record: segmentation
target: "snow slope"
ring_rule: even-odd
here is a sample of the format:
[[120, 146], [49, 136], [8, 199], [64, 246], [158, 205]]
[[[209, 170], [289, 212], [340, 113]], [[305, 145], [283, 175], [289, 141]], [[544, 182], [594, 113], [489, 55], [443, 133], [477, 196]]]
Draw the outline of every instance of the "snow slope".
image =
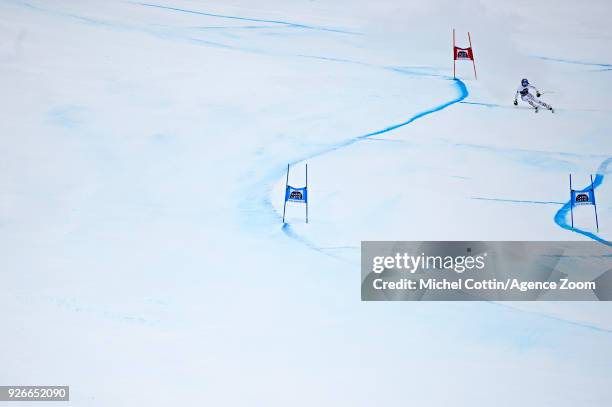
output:
[[[371, 405], [404, 401], [411, 405], [572, 405], [599, 406], [610, 398], [612, 317], [607, 303], [360, 303], [359, 246], [360, 240], [596, 240], [609, 245], [612, 224], [610, 114], [611, 77], [609, 3], [595, 0], [586, 7], [570, 2], [338, 1], [131, 1], [5, 0], [0, 3], [0, 76], [3, 80], [0, 115], [0, 271], [5, 289], [0, 299], [5, 330], [1, 340], [1, 384], [70, 384], [72, 406], [185, 405]], [[580, 208], [575, 215], [576, 230], [567, 226], [568, 173], [578, 188], [587, 187], [590, 173], [596, 177], [600, 233], [594, 231], [592, 208]], [[309, 169], [310, 224], [303, 224], [303, 207], [288, 206], [288, 225], [281, 225], [285, 165], [292, 163], [291, 181], [300, 185], [306, 161]], [[469, 29], [473, 36], [479, 79], [473, 81], [469, 64], [459, 65], [460, 80], [451, 79], [450, 28], [457, 27], [460, 41]], [[514, 92], [521, 77], [528, 77], [557, 109], [555, 115], [512, 107]]]

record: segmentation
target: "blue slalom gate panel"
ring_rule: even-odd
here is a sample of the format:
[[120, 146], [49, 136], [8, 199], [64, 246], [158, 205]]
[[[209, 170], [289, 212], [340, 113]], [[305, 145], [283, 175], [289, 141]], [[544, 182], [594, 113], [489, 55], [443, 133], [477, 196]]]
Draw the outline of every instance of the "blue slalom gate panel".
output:
[[571, 200], [573, 205], [595, 205], [595, 196], [594, 191], [592, 189], [584, 191], [571, 190]]
[[285, 201], [302, 202], [306, 203], [307, 201], [307, 187], [300, 188], [296, 188], [288, 185], [286, 188]]

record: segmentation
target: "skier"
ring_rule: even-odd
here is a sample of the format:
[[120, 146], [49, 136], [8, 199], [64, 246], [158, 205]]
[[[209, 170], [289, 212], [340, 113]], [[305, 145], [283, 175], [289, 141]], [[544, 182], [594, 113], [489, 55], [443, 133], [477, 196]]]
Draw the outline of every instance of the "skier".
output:
[[[536, 113], [537, 113], [540, 106], [551, 111], [553, 114], [554, 112], [553, 107], [538, 99], [541, 95], [538, 89], [529, 83], [527, 79], [521, 79], [521, 86], [519, 86], [516, 92], [514, 100], [514, 105], [517, 106], [518, 105], [517, 98], [520, 93], [521, 99], [530, 104], [534, 108]], [[534, 95], [529, 92], [529, 89], [535, 90], [536, 97], [532, 96]]]

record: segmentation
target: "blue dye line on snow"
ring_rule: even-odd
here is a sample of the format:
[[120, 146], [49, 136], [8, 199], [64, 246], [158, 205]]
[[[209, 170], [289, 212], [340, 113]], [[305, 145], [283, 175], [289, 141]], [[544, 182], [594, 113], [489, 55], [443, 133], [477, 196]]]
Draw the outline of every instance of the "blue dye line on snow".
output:
[[583, 322], [569, 320], [555, 315], [550, 315], [536, 311], [519, 308], [517, 308], [507, 303], [497, 302], [493, 302], [489, 301], [490, 304], [520, 312], [538, 316], [544, 318], [555, 321], [564, 323], [568, 325], [584, 328], [598, 332], [610, 334], [612, 330], [595, 325]]
[[[461, 104], [471, 105], [476, 106], [481, 106], [489, 108], [498, 108], [513, 109], [528, 110], [532, 110], [533, 108], [523, 105], [518, 106], [506, 105], [502, 105], [494, 103], [474, 102], [462, 101]], [[610, 113], [610, 110], [600, 109], [581, 109], [575, 108], [569, 109], [559, 108], [555, 108], [555, 112], [564, 112], [568, 111], [579, 112], [589, 112]]]
[[493, 107], [502, 107], [501, 105], [492, 103], [475, 102], [471, 102], [463, 101], [459, 103], [465, 104], [483, 106], [492, 108]]
[[293, 161], [288, 164], [295, 165], [309, 159], [323, 155], [349, 146], [363, 140], [392, 131], [405, 126], [421, 118], [444, 109], [463, 100], [468, 97], [469, 93], [465, 84], [459, 79], [455, 79], [447, 78], [452, 81], [459, 92], [458, 96], [450, 101], [438, 106], [419, 113], [405, 121], [394, 125], [359, 136], [357, 136], [340, 143], [325, 147], [325, 148]]
[[[469, 94], [468, 90], [464, 82], [459, 79], [447, 79], [452, 80], [459, 94], [456, 98], [433, 108], [426, 110], [415, 115], [403, 122], [380, 129], [360, 136], [354, 137], [344, 142], [334, 145], [328, 147], [323, 150], [313, 153], [307, 156], [293, 161], [289, 164], [294, 165], [315, 157], [321, 156], [328, 153], [347, 147], [360, 141], [366, 140], [374, 136], [387, 133], [410, 124], [417, 120], [433, 113], [438, 112], [452, 105], [460, 102], [467, 98]], [[285, 223], [282, 227], [282, 231], [289, 237], [297, 240], [311, 248], [324, 253], [323, 251], [305, 239], [299, 236], [294, 232], [289, 224]]]
[[456, 86], [459, 92], [459, 96], [452, 100], [436, 107], [422, 112], [417, 114], [411, 118], [404, 122], [376, 131], [357, 137], [356, 140], [360, 140], [392, 131], [399, 128], [407, 125], [423, 117], [428, 115], [442, 110], [452, 105], [460, 102], [464, 100], [469, 94], [466, 85], [462, 81], [458, 79], [454, 79], [455, 86]]
[[[601, 243], [612, 247], [612, 242], [604, 239], [594, 233], [573, 227], [567, 223], [567, 218], [571, 209], [571, 201], [567, 201], [563, 206], [555, 215], [554, 220], [556, 224], [565, 229], [582, 235]], [[593, 182], [593, 188], [595, 189], [603, 183], [604, 176], [607, 172], [607, 168], [612, 162], [612, 157], [608, 157], [599, 167], [595, 178]], [[590, 189], [591, 185], [590, 184], [578, 192], [584, 192]]]
[[603, 68], [600, 70], [612, 70], [612, 64], [602, 63], [593, 63], [567, 59], [557, 58], [538, 56], [532, 56], [535, 58], [543, 60], [562, 63], [580, 65], [598, 67]]
[[[507, 105], [502, 105], [494, 103], [476, 102], [471, 102], [463, 101], [459, 103], [476, 106], [481, 106], [489, 108], [497, 108], [526, 110], [533, 110], [533, 108], [529, 106], [522, 105], [518, 106], [514, 106], [509, 104]], [[556, 108], [555, 111], [561, 111], [560, 109]]]
[[236, 20], [284, 25], [288, 27], [306, 29], [324, 31], [355, 35], [361, 35], [361, 33], [354, 32], [337, 29], [308, 25], [280, 20], [273, 20], [244, 17], [211, 13], [193, 10], [148, 3], [137, 3], [142, 6], [169, 10], [179, 12], [206, 16], [211, 17]]
[[383, 128], [360, 136], [354, 137], [343, 142], [328, 147], [320, 151], [311, 154], [307, 156], [293, 161], [289, 164], [294, 165], [307, 160], [351, 145], [363, 140], [392, 131], [405, 126], [421, 118], [444, 109], [467, 98], [469, 94], [466, 86], [460, 79], [451, 79], [459, 92], [459, 94], [455, 99], [433, 108], [426, 110], [415, 115], [406, 121]]
[[194, 29], [201, 30], [242, 30], [265, 29], [276, 28], [276, 26], [266, 25], [261, 25], [257, 26], [253, 25], [248, 25], [250, 26], [199, 26], [193, 27]]
[[334, 258], [339, 259], [338, 257], [334, 255], [329, 253], [322, 248], [318, 247], [306, 239], [300, 236], [294, 232], [289, 223], [284, 223], [282, 226], [282, 232], [289, 237], [305, 245], [309, 248], [330, 257]]
[[443, 77], [447, 76], [438, 73], [439, 69], [434, 68], [426, 66], [390, 66], [385, 68], [385, 69], [399, 73], [404, 74], [415, 76], [420, 76]]
[[472, 198], [472, 199], [477, 200], [492, 201], [512, 203], [517, 203], [540, 204], [546, 204], [563, 205], [564, 203], [565, 202], [547, 201], [524, 200], [509, 199], [495, 198], [473, 197]]
[[74, 14], [67, 12], [54, 10], [45, 8], [25, 2], [20, 2], [12, 1], [22, 7], [32, 10], [45, 13], [52, 15], [69, 18], [75, 20], [85, 23], [92, 26], [103, 26], [111, 28], [128, 29], [127, 26], [120, 24], [93, 18]]
[[376, 65], [358, 61], [333, 57], [329, 57], [316, 55], [302, 54], [298, 54], [297, 57], [333, 62], [345, 63], [379, 69], [381, 68], [393, 72], [408, 75], [417, 76], [449, 78], [445, 75], [436, 73], [436, 68], [424, 66], [416, 66], [412, 67], [408, 66], [387, 66], [383, 67]]

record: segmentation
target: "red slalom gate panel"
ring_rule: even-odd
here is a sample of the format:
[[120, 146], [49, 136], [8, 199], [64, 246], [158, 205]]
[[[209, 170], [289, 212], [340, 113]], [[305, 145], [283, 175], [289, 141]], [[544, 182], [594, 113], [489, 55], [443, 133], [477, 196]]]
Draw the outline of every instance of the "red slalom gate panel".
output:
[[453, 77], [456, 78], [456, 61], [467, 60], [472, 61], [474, 71], [475, 79], [477, 79], [473, 50], [472, 46], [470, 33], [468, 31], [468, 39], [469, 45], [467, 48], [463, 48], [456, 46], [455, 29], [453, 29]]
[[455, 60], [472, 60], [473, 62], [473, 53], [471, 47], [467, 48], [462, 48], [455, 46], [454, 48], [455, 52], [454, 57]]

